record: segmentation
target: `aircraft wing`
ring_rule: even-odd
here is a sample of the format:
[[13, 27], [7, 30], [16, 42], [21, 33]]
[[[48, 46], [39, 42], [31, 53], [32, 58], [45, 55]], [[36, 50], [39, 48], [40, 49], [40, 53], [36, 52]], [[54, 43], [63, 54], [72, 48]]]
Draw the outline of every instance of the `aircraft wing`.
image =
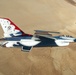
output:
[[35, 30], [35, 34], [33, 34], [37, 37], [44, 37], [52, 39], [57, 39], [53, 37], [52, 34], [60, 34], [60, 32], [47, 31], [39, 30]]
[[49, 31], [39, 30], [35, 30], [35, 33], [39, 33], [50, 34], [60, 34], [60, 32]]

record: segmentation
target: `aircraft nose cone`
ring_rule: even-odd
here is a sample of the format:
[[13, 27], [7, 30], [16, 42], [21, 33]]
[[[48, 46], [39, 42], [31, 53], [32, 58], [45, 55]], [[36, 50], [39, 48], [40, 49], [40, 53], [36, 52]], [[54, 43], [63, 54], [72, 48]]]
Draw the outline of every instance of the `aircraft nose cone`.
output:
[[76, 42], [76, 39], [73, 41]]

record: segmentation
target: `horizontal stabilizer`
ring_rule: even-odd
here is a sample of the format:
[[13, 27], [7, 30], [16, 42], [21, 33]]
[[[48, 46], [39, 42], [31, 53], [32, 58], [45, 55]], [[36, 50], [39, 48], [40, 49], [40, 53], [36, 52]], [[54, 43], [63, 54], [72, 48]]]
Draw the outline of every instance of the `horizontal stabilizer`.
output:
[[26, 46], [23, 46], [22, 49], [22, 51], [28, 52], [32, 49], [31, 45], [30, 47]]

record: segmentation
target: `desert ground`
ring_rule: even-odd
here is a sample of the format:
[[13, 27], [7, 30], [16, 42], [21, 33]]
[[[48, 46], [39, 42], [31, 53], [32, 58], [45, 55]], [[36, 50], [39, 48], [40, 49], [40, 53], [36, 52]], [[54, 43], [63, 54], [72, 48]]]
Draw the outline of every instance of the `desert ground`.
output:
[[[54, 31], [58, 31], [62, 33], [60, 34], [70, 35], [76, 37], [76, 0], [0, 0], [0, 17], [4, 17], [9, 18], [17, 25], [26, 33], [34, 34], [34, 30], [43, 30]], [[30, 52], [22, 52], [21, 49], [17, 48], [6, 48], [0, 47], [0, 75], [76, 75], [76, 43], [73, 43], [66, 47], [55, 47], [35, 48]], [[3, 32], [0, 26], [0, 37], [3, 37]]]

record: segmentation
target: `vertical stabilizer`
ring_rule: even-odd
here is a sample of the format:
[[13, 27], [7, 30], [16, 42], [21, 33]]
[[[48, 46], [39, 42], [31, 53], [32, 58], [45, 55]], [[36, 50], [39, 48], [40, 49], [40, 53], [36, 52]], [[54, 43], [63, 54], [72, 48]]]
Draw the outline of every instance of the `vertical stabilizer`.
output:
[[16, 25], [9, 19], [7, 18], [0, 18], [0, 25], [1, 25], [4, 32], [4, 37], [8, 37], [19, 36], [32, 36], [30, 34], [26, 34]]

